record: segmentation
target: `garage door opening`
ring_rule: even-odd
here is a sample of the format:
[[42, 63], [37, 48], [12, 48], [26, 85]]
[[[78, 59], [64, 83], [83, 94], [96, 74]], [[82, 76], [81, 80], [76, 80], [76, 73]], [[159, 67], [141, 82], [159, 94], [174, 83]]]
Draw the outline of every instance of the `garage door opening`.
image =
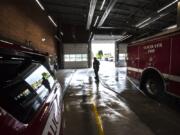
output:
[[92, 61], [93, 63], [93, 58], [96, 57], [100, 62], [100, 69], [104, 68], [105, 67], [107, 68], [105, 69], [110, 68], [115, 68], [115, 42], [113, 41], [109, 41], [103, 40], [101, 41], [97, 40], [93, 40], [91, 44], [92, 52]]

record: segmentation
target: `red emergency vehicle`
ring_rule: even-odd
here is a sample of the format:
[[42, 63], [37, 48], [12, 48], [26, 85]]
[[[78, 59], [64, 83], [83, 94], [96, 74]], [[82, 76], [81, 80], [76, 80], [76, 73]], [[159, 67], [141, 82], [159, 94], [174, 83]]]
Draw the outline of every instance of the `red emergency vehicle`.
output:
[[27, 47], [0, 40], [0, 45], [0, 134], [5, 135], [58, 135], [62, 134], [61, 128], [62, 114], [63, 105], [62, 102], [62, 93], [61, 86], [49, 71], [47, 65], [45, 61], [46, 53], [41, 53]]
[[145, 92], [152, 97], [156, 98], [162, 94], [162, 92], [165, 92], [172, 95], [179, 97], [180, 95], [180, 31], [178, 30], [172, 30], [174, 31], [161, 33], [157, 35], [144, 39], [134, 42], [129, 44], [128, 49], [127, 73], [129, 77], [133, 78], [134, 81], [138, 80], [140, 88], [141, 89]]

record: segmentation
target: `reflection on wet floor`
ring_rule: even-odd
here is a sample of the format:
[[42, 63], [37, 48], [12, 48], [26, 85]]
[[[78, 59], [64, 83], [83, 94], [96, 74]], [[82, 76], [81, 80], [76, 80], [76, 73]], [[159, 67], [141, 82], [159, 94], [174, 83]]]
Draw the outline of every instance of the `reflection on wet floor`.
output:
[[77, 70], [73, 77], [69, 87], [68, 88], [64, 100], [65, 109], [64, 114], [64, 135], [129, 135], [176, 135], [180, 134], [178, 130], [180, 127], [179, 123], [180, 119], [179, 114], [175, 111], [153, 100], [148, 98], [140, 93], [126, 78], [126, 68], [114, 68], [114, 70], [108, 70], [108, 72], [100, 71], [100, 81], [98, 84], [94, 79], [94, 75], [92, 69]]
[[105, 87], [114, 91], [115, 92], [120, 93], [125, 90], [131, 89], [132, 90], [136, 90], [136, 87], [135, 89], [134, 85], [131, 84], [126, 77], [126, 73], [127, 69], [125, 68], [115, 68], [113, 71], [112, 73], [112, 71], [105, 75], [102, 74], [100, 75], [102, 83], [104, 86]]
[[[97, 135], [102, 134], [111, 135], [109, 134], [118, 135], [133, 134], [143, 135], [145, 131], [147, 135], [152, 135], [153, 133], [144, 125], [141, 122], [136, 116], [129, 108], [122, 99], [118, 98], [114, 92], [110, 91], [99, 83], [95, 83], [92, 73], [91, 76], [88, 76], [88, 71], [86, 74], [82, 74], [81, 71], [77, 71], [73, 78], [72, 82], [69, 88], [65, 97], [65, 110], [64, 115], [65, 123], [64, 134], [67, 135], [73, 134], [74, 135]], [[97, 110], [98, 114], [96, 114], [96, 111], [93, 111], [93, 105]], [[101, 131], [101, 125], [104, 128]], [[102, 122], [97, 121], [103, 121]]]

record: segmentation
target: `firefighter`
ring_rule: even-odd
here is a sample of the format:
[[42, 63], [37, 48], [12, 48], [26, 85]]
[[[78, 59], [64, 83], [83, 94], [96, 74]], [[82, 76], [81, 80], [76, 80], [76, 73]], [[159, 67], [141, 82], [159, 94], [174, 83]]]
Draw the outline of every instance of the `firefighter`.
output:
[[96, 81], [99, 81], [99, 77], [98, 74], [100, 62], [98, 61], [96, 57], [94, 57], [93, 66], [94, 71], [95, 75], [95, 76]]

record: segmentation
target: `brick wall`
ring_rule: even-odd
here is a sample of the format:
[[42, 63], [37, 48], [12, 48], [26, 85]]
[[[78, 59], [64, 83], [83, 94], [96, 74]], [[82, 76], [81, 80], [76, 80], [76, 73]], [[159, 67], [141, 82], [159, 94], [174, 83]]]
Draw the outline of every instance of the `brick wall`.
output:
[[[52, 25], [48, 18], [46, 13], [40, 9], [40, 8], [35, 1], [36, 0], [1, 0], [0, 5], [0, 37], [2, 37], [19, 42], [24, 43], [24, 45], [26, 41], [32, 41], [32, 46], [37, 49], [45, 52], [49, 52], [50, 54], [54, 54], [56, 53], [55, 46], [56, 45], [55, 41], [54, 36], [56, 32], [56, 28]], [[46, 38], [46, 42], [42, 42], [41, 38]]]

